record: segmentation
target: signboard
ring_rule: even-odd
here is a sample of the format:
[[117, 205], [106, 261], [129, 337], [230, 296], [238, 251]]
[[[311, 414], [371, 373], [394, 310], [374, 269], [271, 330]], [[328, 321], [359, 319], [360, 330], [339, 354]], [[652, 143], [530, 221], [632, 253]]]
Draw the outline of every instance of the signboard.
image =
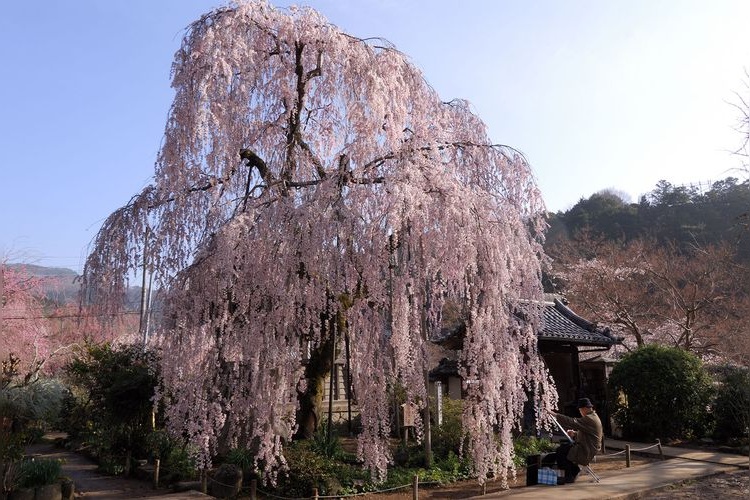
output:
[[443, 417], [443, 413], [442, 404], [443, 396], [442, 381], [435, 381], [436, 396], [437, 418], [437, 424], [438, 426], [442, 425]]
[[402, 409], [403, 419], [403, 427], [411, 427], [415, 426], [415, 422], [417, 413], [417, 405], [413, 403], [405, 403], [401, 405]]

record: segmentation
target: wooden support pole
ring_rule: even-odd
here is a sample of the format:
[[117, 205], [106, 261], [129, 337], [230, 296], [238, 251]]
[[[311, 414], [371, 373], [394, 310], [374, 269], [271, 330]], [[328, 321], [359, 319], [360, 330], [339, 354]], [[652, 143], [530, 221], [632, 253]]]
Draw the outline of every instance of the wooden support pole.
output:
[[158, 489], [159, 485], [160, 465], [160, 459], [156, 458], [154, 462], [154, 464], [153, 485], [154, 489]]
[[631, 458], [630, 451], [631, 453], [630, 445], [626, 443], [625, 447], [625, 451], [626, 467], [630, 468], [631, 464]]
[[125, 474], [126, 478], [131, 476], [132, 463], [131, 465], [132, 459], [132, 452], [130, 448], [126, 451], [125, 464]]
[[413, 477], [413, 500], [418, 500], [419, 496], [418, 488], [419, 480], [418, 475], [415, 474]]
[[346, 366], [346, 385], [345, 396], [347, 400], [347, 407], [348, 429], [349, 437], [353, 437], [352, 418], [352, 407], [351, 409], [352, 395], [351, 369], [350, 358], [350, 350], [349, 335], [348, 330], [345, 333], [345, 344]]
[[250, 482], [250, 500], [256, 500], [257, 498], [257, 479], [252, 479]]
[[313, 488], [313, 498], [314, 500], [318, 500], [319, 499], [318, 488]]
[[206, 469], [202, 469], [201, 474], [201, 493], [206, 494], [207, 494], [207, 471]]
[[659, 453], [660, 459], [663, 460], [665, 459], [663, 451], [661, 441], [660, 443], [660, 439], [657, 439], [657, 446]]
[[332, 338], [331, 357], [331, 366], [329, 376], [328, 407], [328, 415], [326, 435], [326, 444], [329, 445], [332, 441], [332, 420], [334, 392], [334, 384], [336, 372], [335, 356], [336, 352], [337, 336], [338, 322], [339, 314], [337, 314], [335, 319], [331, 320], [329, 323], [331, 326], [330, 330]]

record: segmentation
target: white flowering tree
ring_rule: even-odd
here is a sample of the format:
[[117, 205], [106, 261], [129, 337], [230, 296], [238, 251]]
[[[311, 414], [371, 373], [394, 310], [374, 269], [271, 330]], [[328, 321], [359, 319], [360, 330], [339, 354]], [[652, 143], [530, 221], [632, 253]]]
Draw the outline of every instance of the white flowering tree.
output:
[[562, 280], [563, 290], [576, 300], [576, 306], [587, 316], [625, 335], [625, 346], [629, 349], [653, 343], [675, 346], [705, 357], [717, 355], [733, 358], [742, 354], [747, 322], [743, 313], [748, 302], [746, 269], [737, 262], [735, 249], [729, 244], [678, 247], [676, 243], [635, 240], [626, 243], [594, 238], [583, 232], [574, 242], [549, 249], [555, 260], [555, 275]]
[[352, 381], [362, 420], [358, 454], [375, 475], [383, 478], [389, 459], [389, 389], [396, 381], [406, 388], [410, 401], [426, 404], [425, 342], [441, 323], [441, 306], [447, 299], [462, 304], [467, 329], [461, 364], [467, 398], [463, 417], [478, 478], [505, 474], [512, 461], [511, 432], [519, 423], [528, 390], [537, 389], [536, 411], [557, 403], [536, 348], [536, 317], [524, 322], [515, 313], [520, 302], [540, 298], [541, 236], [543, 205], [528, 164], [516, 150], [490, 143], [483, 122], [461, 101], [443, 102], [406, 57], [382, 40], [365, 40], [345, 34], [311, 9], [278, 10], [260, 1], [229, 6], [206, 14], [190, 26], [173, 65], [174, 101], [157, 163], [154, 183], [109, 217], [97, 237], [85, 271], [86, 287], [104, 305], [112, 308], [145, 255], [164, 294], [165, 309], [158, 334], [163, 340], [164, 385], [169, 396], [168, 421], [173, 431], [190, 439], [205, 466], [222, 442], [257, 447], [257, 463], [270, 477], [283, 465], [282, 444], [298, 427], [297, 408], [317, 383], [302, 363], [301, 343], [310, 343], [314, 355], [337, 338], [348, 337], [351, 345]]
[[51, 338], [48, 321], [44, 313], [45, 280], [30, 274], [22, 267], [8, 266], [4, 261], [0, 261], [0, 358], [3, 368], [3, 375], [0, 389], [3, 389], [17, 379], [22, 380], [16, 385], [26, 385], [37, 381], [46, 363], [56, 350]]

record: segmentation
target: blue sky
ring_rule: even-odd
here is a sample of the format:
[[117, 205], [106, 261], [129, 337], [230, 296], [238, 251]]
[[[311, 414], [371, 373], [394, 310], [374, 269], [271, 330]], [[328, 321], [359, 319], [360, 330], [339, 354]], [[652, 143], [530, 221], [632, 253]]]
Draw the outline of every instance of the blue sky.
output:
[[[360, 37], [383, 36], [409, 55], [444, 99], [467, 98], [488, 125], [492, 140], [522, 150], [531, 162], [550, 211], [564, 210], [601, 189], [616, 188], [636, 201], [662, 178], [677, 184], [721, 179], [738, 173], [739, 159], [728, 152], [739, 146], [738, 113], [729, 103], [738, 102], [733, 92], [742, 90], [745, 67], [750, 69], [750, 3], [745, 0], [500, 1], [490, 0], [313, 0], [297, 3], [314, 6], [341, 29]], [[150, 182], [172, 95], [169, 80], [170, 64], [187, 25], [205, 11], [223, 3], [217, 0], [41, 0], [4, 2], [0, 19], [0, 94], [3, 98], [0, 126], [0, 169], [3, 181], [0, 203], [0, 258], [80, 270], [89, 244], [104, 218]], [[296, 2], [275, 0], [274, 5], [285, 6]]]

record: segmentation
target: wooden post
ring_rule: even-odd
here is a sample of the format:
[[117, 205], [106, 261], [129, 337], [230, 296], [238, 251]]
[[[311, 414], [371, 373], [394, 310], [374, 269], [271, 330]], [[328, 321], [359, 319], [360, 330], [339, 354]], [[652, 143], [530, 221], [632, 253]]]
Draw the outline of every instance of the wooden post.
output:
[[413, 500], [418, 500], [419, 496], [418, 487], [419, 480], [418, 475], [415, 474], [413, 477]]
[[660, 439], [657, 439], [657, 446], [659, 453], [660, 459], [663, 460], [665, 459], [664, 456], [661, 441], [660, 443]]
[[345, 344], [346, 366], [346, 389], [345, 393], [347, 400], [347, 407], [348, 429], [349, 437], [353, 437], [352, 418], [352, 410], [351, 405], [352, 393], [351, 389], [352, 385], [351, 380], [350, 348], [348, 329], [345, 333]]
[[431, 430], [431, 422], [429, 390], [429, 373], [427, 369], [425, 369], [423, 375], [424, 375], [425, 387], [427, 387], [427, 399], [425, 403], [425, 407], [423, 412], [424, 418], [423, 422], [424, 434], [423, 438], [424, 440], [424, 462], [426, 470], [432, 468], [432, 453]]
[[160, 465], [160, 459], [156, 458], [154, 462], [154, 464], [153, 485], [154, 489], [158, 489], [159, 485]]
[[130, 448], [126, 451], [125, 464], [125, 476], [130, 478], [131, 474], [131, 462], [132, 452]]
[[332, 337], [331, 358], [331, 367], [329, 375], [328, 410], [328, 417], [326, 435], [326, 444], [329, 445], [332, 441], [332, 416], [333, 408], [334, 384], [336, 369], [335, 359], [338, 323], [340, 313], [337, 313], [335, 318], [328, 323], [331, 325], [330, 333]]
[[628, 469], [631, 465], [630, 446], [631, 445], [627, 444], [625, 445], [625, 449], [626, 467], [628, 467]]
[[256, 500], [257, 498], [257, 479], [252, 479], [250, 482], [250, 500]]
[[207, 471], [206, 469], [202, 469], [201, 474], [201, 493], [206, 494], [207, 494]]
[[319, 499], [318, 488], [313, 488], [313, 498], [314, 500], [318, 500]]

